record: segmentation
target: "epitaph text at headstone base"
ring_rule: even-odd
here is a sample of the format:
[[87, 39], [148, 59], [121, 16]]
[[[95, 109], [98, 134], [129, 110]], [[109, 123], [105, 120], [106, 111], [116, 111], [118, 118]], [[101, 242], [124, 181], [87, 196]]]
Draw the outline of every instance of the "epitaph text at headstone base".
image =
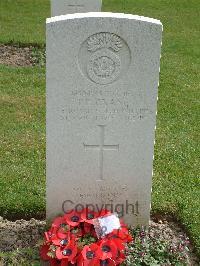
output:
[[77, 14], [47, 19], [47, 213], [48, 217], [55, 216], [62, 211], [89, 205], [96, 210], [107, 208], [117, 212], [124, 218], [127, 223], [137, 225], [148, 225], [150, 212], [153, 153], [156, 116], [157, 90], [158, 86], [162, 25], [159, 21], [147, 18], [130, 15], [107, 13], [90, 13], [88, 14]]
[[52, 17], [55, 16], [63, 15], [76, 13], [95, 12], [101, 12], [102, 0], [51, 0], [51, 15]]

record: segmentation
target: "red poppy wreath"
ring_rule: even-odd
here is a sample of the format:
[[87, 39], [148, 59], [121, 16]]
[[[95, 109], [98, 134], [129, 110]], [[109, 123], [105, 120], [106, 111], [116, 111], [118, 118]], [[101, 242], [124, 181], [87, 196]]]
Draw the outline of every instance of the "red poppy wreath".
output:
[[99, 233], [99, 227], [97, 231], [97, 224], [99, 220], [113, 215], [108, 210], [103, 210], [99, 213], [86, 209], [85, 209], [80, 212], [71, 211], [64, 215], [65, 216], [58, 217], [54, 220], [49, 231], [45, 232], [44, 242], [40, 249], [40, 255], [42, 260], [48, 262], [49, 265], [56, 266], [67, 266], [71, 265], [82, 266], [104, 266], [119, 265], [124, 262], [125, 258], [126, 245], [133, 240], [130, 234], [129, 234], [127, 226], [121, 221], [119, 221], [119, 228], [105, 233], [106, 232]]

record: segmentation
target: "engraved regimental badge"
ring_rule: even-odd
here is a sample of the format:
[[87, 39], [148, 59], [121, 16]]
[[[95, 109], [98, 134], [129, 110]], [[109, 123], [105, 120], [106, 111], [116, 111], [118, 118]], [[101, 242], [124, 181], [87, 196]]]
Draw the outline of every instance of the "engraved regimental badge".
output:
[[97, 33], [89, 37], [83, 44], [80, 50], [79, 61], [80, 67], [83, 73], [92, 81], [98, 84], [102, 84], [102, 85], [111, 83], [118, 79], [122, 73], [123, 73], [127, 70], [130, 63], [130, 51], [125, 41], [114, 33], [102, 32], [101, 33]]

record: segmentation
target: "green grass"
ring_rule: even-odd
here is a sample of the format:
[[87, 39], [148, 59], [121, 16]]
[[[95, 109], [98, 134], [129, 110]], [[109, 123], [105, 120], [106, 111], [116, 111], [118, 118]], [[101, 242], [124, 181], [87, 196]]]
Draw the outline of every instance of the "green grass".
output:
[[2, 66], [0, 68], [0, 121], [1, 125], [0, 130], [0, 159], [0, 192], [0, 215], [10, 218], [40, 216], [44, 213], [45, 205], [44, 195], [45, 193], [45, 76], [44, 69], [32, 68], [14, 68]]
[[200, 118], [200, 77], [199, 73], [200, 65], [200, 40], [199, 36], [200, 14], [200, 2], [196, 0], [134, 0], [118, 1], [110, 0], [103, 3], [106, 11], [112, 10], [118, 12], [132, 13], [155, 18], [160, 19], [164, 26], [160, 81], [157, 124], [153, 183], [152, 210], [153, 213], [164, 213], [173, 214], [182, 224], [190, 234], [200, 255], [200, 169], [199, 165], [200, 151], [200, 128], [199, 124]]
[[36, 44], [40, 46], [44, 44], [45, 38], [45, 22], [46, 18], [50, 16], [50, 5], [48, 0], [0, 0], [0, 43], [9, 43], [32, 44]]
[[[200, 97], [200, 77], [199, 73], [200, 61], [200, 40], [199, 36], [200, 14], [200, 0], [104, 0], [103, 5], [104, 11], [132, 13], [156, 18], [161, 20], [164, 26], [158, 111], [154, 169], [153, 196], [152, 201], [153, 212], [171, 213], [183, 224], [191, 235], [197, 249], [200, 255], [200, 172], [198, 160], [200, 156], [199, 137], [200, 106], [199, 101]], [[0, 202], [0, 213], [7, 217], [11, 216], [36, 215], [44, 212], [45, 178], [44, 151], [45, 147], [44, 132], [45, 125], [44, 120], [45, 113], [44, 100], [44, 70], [36, 68], [16, 68], [1, 67], [1, 125], [1, 146], [2, 168], [0, 180], [1, 191]], [[0, 42], [30, 43], [45, 44], [44, 27], [45, 19], [49, 14], [49, 3], [45, 0], [1, 0], [0, 7]]]

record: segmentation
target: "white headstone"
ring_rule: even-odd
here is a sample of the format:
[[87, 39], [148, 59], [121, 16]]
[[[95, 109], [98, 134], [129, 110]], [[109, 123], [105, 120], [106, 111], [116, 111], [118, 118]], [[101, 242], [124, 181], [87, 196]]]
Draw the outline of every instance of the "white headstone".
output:
[[149, 221], [150, 211], [154, 141], [156, 118], [157, 93], [159, 78], [159, 70], [161, 46], [162, 24], [157, 20], [131, 15], [107, 13], [90, 13], [69, 15], [47, 19], [47, 216], [51, 217], [73, 208], [79, 208], [89, 203], [97, 209], [108, 208], [124, 216], [125, 221], [130, 224], [147, 225]]
[[94, 12], [101, 12], [102, 0], [51, 0], [51, 15], [52, 17], [55, 16], [63, 15], [75, 13]]

